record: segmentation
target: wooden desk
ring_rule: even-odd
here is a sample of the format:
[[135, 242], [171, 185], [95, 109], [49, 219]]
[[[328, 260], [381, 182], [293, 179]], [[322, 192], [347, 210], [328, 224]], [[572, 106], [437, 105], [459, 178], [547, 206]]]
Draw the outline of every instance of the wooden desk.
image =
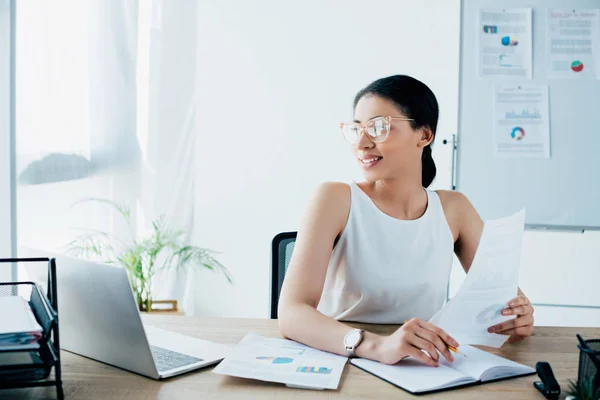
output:
[[[63, 351], [62, 356], [65, 399], [203, 399], [279, 399], [283, 398], [300, 399], [406, 399], [415, 397], [349, 364], [345, 368], [338, 391], [317, 391], [290, 389], [282, 385], [222, 376], [211, 372], [212, 367], [162, 381], [156, 381]], [[600, 328], [570, 328], [538, 327], [533, 336], [522, 342], [505, 346], [492, 352], [515, 361], [534, 367], [536, 362], [542, 360], [550, 362], [563, 390], [567, 389], [567, 380], [576, 378], [578, 363], [578, 352], [575, 336], [577, 332], [588, 338], [600, 338]], [[248, 332], [254, 332], [265, 336], [280, 337], [276, 321], [259, 319], [224, 319], [163, 316], [145, 316], [144, 320], [151, 325], [204, 339], [222, 343], [236, 343]], [[537, 376], [530, 376], [521, 378], [441, 393], [426, 395], [423, 399], [544, 399], [531, 384]], [[0, 391], [0, 399], [46, 398], [54, 399], [55, 391], [49, 388], [6, 390]], [[389, 333], [394, 330], [394, 326], [368, 326], [369, 330], [381, 333]]]

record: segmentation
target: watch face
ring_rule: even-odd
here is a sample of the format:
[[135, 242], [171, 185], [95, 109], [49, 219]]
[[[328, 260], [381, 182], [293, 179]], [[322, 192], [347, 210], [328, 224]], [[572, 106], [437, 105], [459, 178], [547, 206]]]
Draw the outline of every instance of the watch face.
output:
[[350, 331], [345, 337], [344, 341], [346, 346], [353, 347], [357, 345], [357, 344], [360, 340], [361, 336], [361, 332], [360, 331], [352, 330], [354, 331]]

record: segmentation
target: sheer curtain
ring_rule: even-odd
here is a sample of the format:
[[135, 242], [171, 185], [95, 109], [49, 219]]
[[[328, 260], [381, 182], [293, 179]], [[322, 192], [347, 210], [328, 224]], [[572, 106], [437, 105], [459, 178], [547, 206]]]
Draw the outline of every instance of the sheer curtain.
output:
[[[131, 207], [135, 237], [145, 235], [155, 217], [163, 214], [172, 227], [191, 233], [193, 217], [194, 113], [196, 26], [195, 1], [141, 0], [20, 0], [17, 4], [17, 137], [18, 191], [17, 229], [19, 245], [63, 252], [67, 243], [80, 233], [79, 228], [102, 230], [120, 237], [127, 233], [123, 221], [115, 211], [103, 204], [79, 201], [89, 197], [108, 199]], [[186, 274], [171, 272], [157, 277], [154, 298], [174, 298], [186, 303]]]

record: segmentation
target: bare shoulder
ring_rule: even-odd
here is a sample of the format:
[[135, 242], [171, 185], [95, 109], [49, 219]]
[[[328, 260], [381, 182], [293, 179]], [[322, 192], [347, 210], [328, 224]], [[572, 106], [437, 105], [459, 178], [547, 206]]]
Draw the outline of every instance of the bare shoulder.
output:
[[340, 200], [346, 197], [349, 202], [350, 196], [350, 188], [348, 184], [341, 182], [321, 182], [317, 187], [315, 191], [318, 195], [323, 196], [327, 198], [336, 198]]
[[326, 219], [337, 228], [345, 226], [350, 209], [351, 195], [351, 190], [348, 184], [340, 182], [323, 182], [318, 185], [313, 194], [310, 207], [312, 216], [321, 219]]
[[462, 193], [457, 191], [445, 190], [437, 190], [436, 192], [438, 195], [442, 204], [442, 206], [446, 212], [446, 210], [455, 212], [468, 209], [472, 207], [471, 203], [467, 197], [467, 196]]
[[469, 226], [479, 218], [474, 208], [466, 195], [460, 192], [447, 190], [439, 190], [435, 192], [438, 194], [448, 224], [453, 234], [453, 237], [456, 242], [461, 234], [465, 229], [465, 225]]

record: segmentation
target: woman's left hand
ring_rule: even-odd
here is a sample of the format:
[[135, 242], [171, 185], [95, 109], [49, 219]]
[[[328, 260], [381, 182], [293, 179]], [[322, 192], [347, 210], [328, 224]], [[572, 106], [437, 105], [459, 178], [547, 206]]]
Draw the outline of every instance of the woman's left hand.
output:
[[521, 340], [531, 335], [533, 331], [534, 318], [533, 317], [534, 309], [527, 297], [521, 294], [509, 302], [509, 306], [501, 311], [503, 316], [515, 315], [518, 317], [488, 328], [488, 332], [506, 335], [510, 335], [508, 342], [510, 343]]

